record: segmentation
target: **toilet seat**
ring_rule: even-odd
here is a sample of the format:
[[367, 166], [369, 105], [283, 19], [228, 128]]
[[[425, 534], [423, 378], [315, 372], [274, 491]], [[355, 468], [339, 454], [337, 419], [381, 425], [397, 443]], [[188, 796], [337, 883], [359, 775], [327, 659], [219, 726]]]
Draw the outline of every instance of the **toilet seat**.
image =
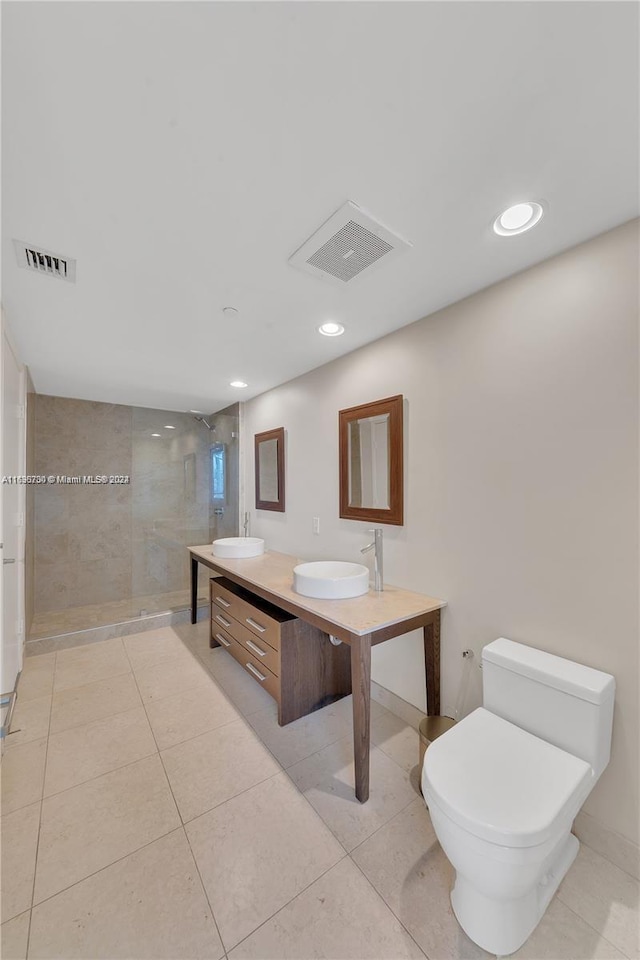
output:
[[423, 773], [423, 791], [428, 803], [430, 796], [451, 820], [476, 837], [506, 847], [535, 847], [552, 838], [558, 827], [574, 817], [592, 787], [593, 771], [589, 764], [480, 707], [429, 746], [425, 758]]

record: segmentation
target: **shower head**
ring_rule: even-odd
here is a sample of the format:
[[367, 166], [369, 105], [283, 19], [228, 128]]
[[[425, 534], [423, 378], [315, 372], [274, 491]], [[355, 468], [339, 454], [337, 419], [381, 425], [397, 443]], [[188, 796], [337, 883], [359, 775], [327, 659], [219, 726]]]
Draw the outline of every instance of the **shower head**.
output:
[[215, 431], [215, 426], [210, 424], [204, 416], [195, 416], [194, 419], [199, 422], [201, 422], [206, 426], [209, 431]]

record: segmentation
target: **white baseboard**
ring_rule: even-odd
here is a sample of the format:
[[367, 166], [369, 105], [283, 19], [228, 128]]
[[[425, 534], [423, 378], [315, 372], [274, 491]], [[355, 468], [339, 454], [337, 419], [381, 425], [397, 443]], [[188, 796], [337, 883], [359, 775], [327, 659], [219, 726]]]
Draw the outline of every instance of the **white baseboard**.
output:
[[632, 841], [605, 827], [596, 819], [584, 811], [580, 811], [574, 823], [573, 832], [579, 839], [598, 853], [635, 878], [640, 879], [640, 848]]
[[417, 730], [420, 722], [425, 716], [424, 712], [374, 681], [371, 681], [371, 697], [388, 710], [400, 718], [406, 723]]

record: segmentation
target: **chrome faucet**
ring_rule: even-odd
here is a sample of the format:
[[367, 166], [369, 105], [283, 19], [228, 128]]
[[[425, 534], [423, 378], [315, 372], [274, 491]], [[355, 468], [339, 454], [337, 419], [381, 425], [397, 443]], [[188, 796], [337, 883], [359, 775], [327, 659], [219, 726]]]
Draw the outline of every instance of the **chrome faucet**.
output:
[[243, 525], [244, 531], [244, 538], [248, 537], [248, 532], [250, 516], [249, 512], [245, 512]]
[[374, 541], [361, 549], [361, 553], [366, 553], [374, 548], [374, 588], [376, 592], [383, 592], [383, 532], [382, 528], [376, 528], [370, 531], [374, 534]]

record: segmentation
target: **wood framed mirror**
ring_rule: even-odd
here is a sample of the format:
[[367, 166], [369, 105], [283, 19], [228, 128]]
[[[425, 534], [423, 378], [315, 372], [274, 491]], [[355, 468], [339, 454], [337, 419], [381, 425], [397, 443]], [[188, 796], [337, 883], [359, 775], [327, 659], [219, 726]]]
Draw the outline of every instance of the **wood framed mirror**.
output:
[[392, 397], [339, 411], [340, 517], [403, 526], [403, 395]]
[[285, 490], [284, 449], [285, 439], [284, 428], [281, 427], [254, 435], [255, 451], [255, 483], [256, 509], [285, 512]]

